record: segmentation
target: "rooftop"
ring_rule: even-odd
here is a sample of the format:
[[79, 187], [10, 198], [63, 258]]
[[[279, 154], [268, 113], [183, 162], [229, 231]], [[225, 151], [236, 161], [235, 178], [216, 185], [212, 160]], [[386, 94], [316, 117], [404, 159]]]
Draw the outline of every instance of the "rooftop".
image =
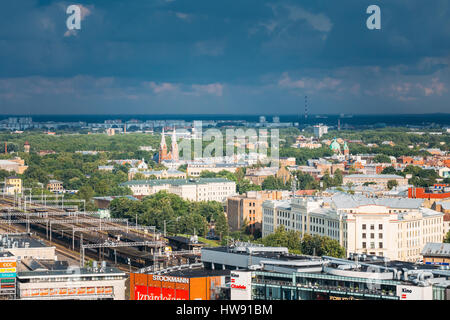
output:
[[421, 253], [422, 256], [441, 257], [445, 257], [450, 258], [450, 243], [427, 243], [423, 249]]
[[352, 174], [350, 175], [344, 176], [344, 178], [357, 178], [376, 179], [404, 179], [404, 177], [402, 176], [390, 174]]
[[441, 205], [443, 210], [450, 210], [450, 201], [440, 201], [442, 202], [437, 202], [438, 205]]
[[121, 186], [140, 185], [148, 185], [152, 186], [169, 185], [177, 186], [184, 185], [196, 185], [214, 183], [234, 183], [234, 181], [222, 178], [200, 178], [196, 179], [176, 179], [154, 180], [135, 180], [126, 182], [121, 184]]
[[51, 278], [60, 277], [74, 277], [78, 278], [80, 276], [93, 276], [97, 277], [117, 275], [118, 276], [125, 276], [126, 273], [116, 268], [111, 267], [107, 267], [102, 270], [104, 271], [95, 271], [90, 268], [82, 268], [70, 266], [63, 269], [50, 270], [34, 271], [26, 271], [17, 273], [17, 277], [19, 280], [29, 278], [40, 278], [47, 277]]
[[331, 196], [331, 201], [335, 204], [338, 209], [343, 208], [354, 208], [362, 206], [370, 205], [385, 206], [390, 208], [413, 209], [419, 209], [423, 203], [423, 199], [397, 198], [370, 198], [360, 195], [352, 195], [341, 193]]
[[173, 271], [166, 273], [162, 274], [165, 276], [181, 277], [188, 278], [211, 277], [212, 276], [229, 276], [231, 271], [229, 270], [209, 270], [201, 268], [197, 269], [193, 269], [179, 270]]
[[0, 234], [0, 249], [26, 248], [39, 248], [48, 247], [48, 246], [39, 240], [31, 238], [30, 236], [16, 236], [4, 235]]

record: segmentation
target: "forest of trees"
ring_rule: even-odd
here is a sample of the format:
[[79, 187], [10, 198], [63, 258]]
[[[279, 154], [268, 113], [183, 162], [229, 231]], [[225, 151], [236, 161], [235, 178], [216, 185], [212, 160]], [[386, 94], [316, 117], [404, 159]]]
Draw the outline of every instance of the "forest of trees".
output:
[[113, 200], [110, 205], [111, 215], [116, 218], [126, 218], [134, 222], [137, 214], [138, 223], [144, 225], [155, 226], [158, 230], [163, 230], [165, 220], [166, 228], [166, 232], [174, 234], [196, 234], [203, 237], [208, 234], [210, 225], [214, 225], [216, 236], [226, 237], [229, 233], [229, 229], [225, 214], [221, 203], [213, 201], [203, 202], [193, 202], [183, 199], [177, 195], [161, 191], [153, 195], [145, 197], [142, 201], [137, 201], [126, 198], [118, 198]]
[[413, 185], [417, 187], [428, 187], [434, 185], [440, 177], [436, 171], [432, 169], [423, 169], [417, 166], [409, 165], [402, 171], [396, 170], [394, 167], [390, 166], [383, 169], [382, 174], [394, 174], [406, 177], [409, 173], [412, 177], [408, 181], [408, 183]]

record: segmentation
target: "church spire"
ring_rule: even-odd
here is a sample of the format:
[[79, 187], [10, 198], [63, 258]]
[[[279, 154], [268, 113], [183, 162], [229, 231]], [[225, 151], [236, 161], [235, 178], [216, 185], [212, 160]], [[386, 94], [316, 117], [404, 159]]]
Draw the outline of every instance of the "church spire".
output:
[[175, 125], [173, 129], [172, 142], [172, 148], [171, 152], [172, 156], [172, 160], [177, 161], [178, 161], [179, 157], [179, 153], [177, 141], [176, 136], [176, 130]]
[[164, 160], [167, 160], [167, 147], [165, 139], [164, 126], [162, 132], [161, 142], [159, 150], [159, 158], [158, 162], [160, 163]]
[[165, 138], [164, 127], [162, 130], [162, 134], [160, 146], [161, 148], [166, 147], [166, 143]]

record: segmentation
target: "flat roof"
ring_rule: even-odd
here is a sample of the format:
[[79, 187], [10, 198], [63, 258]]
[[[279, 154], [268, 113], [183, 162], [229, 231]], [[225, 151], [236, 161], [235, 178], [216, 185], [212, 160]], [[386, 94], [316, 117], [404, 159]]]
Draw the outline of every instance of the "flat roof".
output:
[[386, 179], [406, 179], [402, 176], [390, 174], [352, 174], [350, 175], [344, 176], [344, 178], [362, 178], [379, 179], [377, 178]]
[[343, 193], [339, 193], [331, 197], [331, 201], [335, 204], [337, 208], [353, 208], [368, 205], [372, 205], [385, 206], [390, 208], [413, 209], [419, 209], [424, 201], [423, 199], [397, 198], [370, 198], [360, 195], [351, 195]]
[[200, 268], [202, 269], [194, 269], [178, 270], [166, 273], [160, 274], [162, 276], [172, 276], [176, 277], [193, 278], [205, 277], [222, 276], [226, 276], [230, 275], [231, 270], [211, 270]]
[[10, 257], [14, 256], [11, 252], [7, 251], [2, 251], [4, 252], [0, 252], [0, 258], [5, 257]]
[[450, 243], [427, 243], [424, 247], [421, 253], [422, 257], [423, 256], [447, 257], [450, 258]]
[[[50, 247], [43, 242], [37, 239], [35, 239], [29, 236], [13, 236], [2, 234], [0, 234], [0, 238], [3, 240], [0, 240], [0, 248], [9, 249], [25, 248], [25, 244], [27, 243], [28, 244], [28, 248], [39, 248]], [[10, 244], [8, 247], [7, 242], [3, 242], [4, 240], [2, 239], [8, 239], [10, 240]], [[13, 248], [12, 245], [16, 242], [17, 246]]]
[[[304, 255], [288, 254], [278, 252], [262, 251], [252, 252], [252, 257], [260, 257], [269, 259], [273, 259], [281, 261], [319, 261], [323, 259], [320, 257], [316, 257]], [[202, 251], [205, 250], [234, 254], [249, 256], [248, 252], [241, 252], [243, 251], [235, 252], [231, 248], [223, 247], [211, 247], [209, 248], [202, 248]]]
[[121, 186], [138, 185], [149, 185], [153, 186], [164, 185], [173, 185], [177, 186], [184, 185], [195, 185], [213, 183], [233, 183], [235, 182], [224, 178], [199, 178], [197, 179], [174, 179], [152, 180], [134, 180], [125, 182], [121, 184]]
[[125, 275], [126, 273], [116, 268], [110, 267], [105, 268], [103, 272], [94, 272], [92, 269], [75, 267], [69, 267], [62, 270], [55, 270], [33, 271], [26, 271], [17, 273], [17, 279], [31, 278], [54, 277], [59, 277], [63, 276], [72, 277], [77, 277], [81, 275], [84, 276], [92, 276], [99, 277], [103, 276], [120, 275]]

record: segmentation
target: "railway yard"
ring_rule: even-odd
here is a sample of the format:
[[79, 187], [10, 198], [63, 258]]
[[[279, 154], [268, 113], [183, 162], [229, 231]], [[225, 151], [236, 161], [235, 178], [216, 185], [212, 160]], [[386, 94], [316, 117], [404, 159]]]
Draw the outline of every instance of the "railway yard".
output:
[[34, 201], [3, 195], [0, 199], [0, 233], [29, 233], [49, 246], [54, 246], [57, 254], [71, 261], [77, 261], [83, 267], [89, 260], [96, 261], [106, 261], [110, 264], [126, 272], [134, 272], [143, 269], [156, 271], [167, 267], [198, 262], [200, 255], [198, 250], [173, 251], [166, 240], [158, 230], [150, 226], [142, 226], [124, 219], [101, 218], [98, 213], [79, 211], [77, 206], [63, 205], [49, 205]]

